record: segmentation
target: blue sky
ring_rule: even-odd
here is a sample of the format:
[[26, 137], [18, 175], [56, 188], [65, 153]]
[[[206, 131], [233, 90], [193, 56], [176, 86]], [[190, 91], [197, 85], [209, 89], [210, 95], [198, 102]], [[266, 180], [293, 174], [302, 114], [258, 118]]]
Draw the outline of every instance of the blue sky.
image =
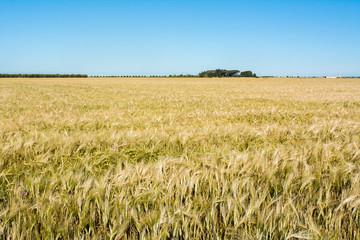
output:
[[92, 75], [141, 75], [196, 74], [204, 70], [219, 68], [246, 70], [251, 70], [260, 75], [290, 75], [313, 76], [334, 75], [349, 76], [360, 75], [360, 0], [336, 1], [323, 0], [307, 1], [272, 1], [188, 0], [108, 1], [57, 1], [53, 0], [41, 1], [0, 0], [0, 73], [86, 73]]

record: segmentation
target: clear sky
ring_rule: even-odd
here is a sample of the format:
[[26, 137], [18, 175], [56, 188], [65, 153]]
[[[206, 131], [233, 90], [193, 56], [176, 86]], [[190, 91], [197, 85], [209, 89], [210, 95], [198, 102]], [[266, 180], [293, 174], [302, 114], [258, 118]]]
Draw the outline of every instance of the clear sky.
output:
[[85, 73], [91, 75], [141, 75], [196, 74], [202, 71], [217, 68], [245, 70], [251, 70], [259, 75], [290, 75], [313, 76], [333, 75], [350, 76], [360, 76], [360, 0], [342, 0], [335, 1], [325, 0], [279, 1], [267, 0], [240, 1], [220, 0], [172, 0], [84, 1], [79, 0], [71, 1], [0, 0], [0, 73]]

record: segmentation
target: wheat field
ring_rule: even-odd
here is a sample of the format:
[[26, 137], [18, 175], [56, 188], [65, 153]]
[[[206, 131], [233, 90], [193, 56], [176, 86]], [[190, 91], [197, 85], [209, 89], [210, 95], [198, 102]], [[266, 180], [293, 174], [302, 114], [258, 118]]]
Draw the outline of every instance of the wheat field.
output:
[[0, 239], [360, 239], [360, 79], [284, 79], [280, 78], [232, 79], [170, 78], [89, 78], [85, 79], [0, 79]]

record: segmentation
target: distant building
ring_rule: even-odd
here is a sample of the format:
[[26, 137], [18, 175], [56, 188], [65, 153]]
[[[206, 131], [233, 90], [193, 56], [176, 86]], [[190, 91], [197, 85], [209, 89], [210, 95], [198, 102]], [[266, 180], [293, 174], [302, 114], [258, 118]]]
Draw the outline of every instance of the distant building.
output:
[[334, 79], [338, 77], [330, 76], [326, 76], [325, 78]]

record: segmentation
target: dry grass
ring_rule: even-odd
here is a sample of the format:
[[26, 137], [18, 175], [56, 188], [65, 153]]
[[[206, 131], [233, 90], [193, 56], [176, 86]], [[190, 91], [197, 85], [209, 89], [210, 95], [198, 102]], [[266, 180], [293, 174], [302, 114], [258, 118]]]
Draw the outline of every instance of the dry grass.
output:
[[360, 239], [360, 79], [110, 79], [101, 79], [0, 79], [0, 239], [42, 238], [51, 239], [95, 238], [106, 239]]

